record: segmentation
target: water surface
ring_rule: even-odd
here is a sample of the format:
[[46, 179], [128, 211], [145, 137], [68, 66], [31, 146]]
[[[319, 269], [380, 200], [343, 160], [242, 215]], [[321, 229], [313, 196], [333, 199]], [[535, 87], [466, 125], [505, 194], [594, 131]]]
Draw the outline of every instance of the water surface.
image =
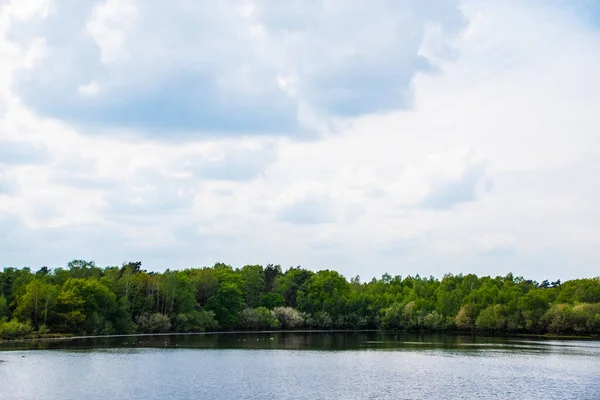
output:
[[369, 332], [345, 333], [297, 332], [293, 333], [238, 333], [203, 335], [136, 336], [8, 343], [0, 344], [0, 384], [0, 399], [322, 399], [600, 399], [600, 341], [507, 339], [438, 335], [398, 335]]

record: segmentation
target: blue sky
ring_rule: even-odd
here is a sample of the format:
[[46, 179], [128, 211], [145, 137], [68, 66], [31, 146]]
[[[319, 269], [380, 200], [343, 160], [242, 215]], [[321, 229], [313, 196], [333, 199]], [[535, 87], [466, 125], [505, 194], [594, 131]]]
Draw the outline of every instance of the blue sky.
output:
[[235, 265], [276, 263], [313, 269], [331, 268], [368, 279], [385, 273], [441, 276], [445, 273], [516, 274], [540, 280], [598, 275], [600, 256], [600, 191], [594, 183], [600, 170], [599, 110], [600, 106], [600, 2], [587, 0], [518, 1], [448, 0], [308, 0], [171, 1], [168, 7], [156, 0], [10, 0], [0, 6], [0, 227], [0, 266], [60, 266], [74, 258], [92, 259], [102, 266], [140, 259], [152, 270], [209, 265], [220, 260]]

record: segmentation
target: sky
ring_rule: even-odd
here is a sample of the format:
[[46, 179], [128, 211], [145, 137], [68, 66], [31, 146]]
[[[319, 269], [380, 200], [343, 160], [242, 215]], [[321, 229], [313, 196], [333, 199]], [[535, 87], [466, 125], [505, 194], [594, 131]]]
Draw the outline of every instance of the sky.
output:
[[280, 264], [284, 269], [299, 265], [312, 270], [331, 269], [367, 280], [382, 274], [436, 276], [452, 273], [523, 276], [537, 281], [599, 276], [600, 253], [600, 0], [187, 0], [143, 0], [0, 0], [0, 266], [61, 267], [73, 259], [94, 260], [100, 267], [141, 260], [145, 269], [157, 271], [208, 266], [220, 261], [239, 267], [248, 264]]

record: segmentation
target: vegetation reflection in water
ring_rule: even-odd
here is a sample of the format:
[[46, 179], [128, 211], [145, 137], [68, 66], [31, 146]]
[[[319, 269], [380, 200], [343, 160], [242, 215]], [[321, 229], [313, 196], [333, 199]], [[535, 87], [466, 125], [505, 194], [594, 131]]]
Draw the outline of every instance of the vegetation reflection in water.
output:
[[459, 335], [436, 334], [384, 333], [371, 331], [355, 332], [307, 331], [296, 332], [241, 332], [193, 334], [129, 335], [106, 337], [81, 337], [77, 338], [7, 342], [0, 345], [0, 350], [66, 349], [73, 350], [86, 350], [110, 348], [115, 349], [158, 348], [179, 349], [256, 349], [303, 350], [335, 351], [364, 350], [392, 350], [407, 351], [448, 350], [465, 352], [494, 351], [527, 352], [544, 352], [553, 353], [568, 352], [572, 354], [582, 353], [600, 356], [600, 341], [564, 340], [543, 340], [527, 338], [505, 338]]

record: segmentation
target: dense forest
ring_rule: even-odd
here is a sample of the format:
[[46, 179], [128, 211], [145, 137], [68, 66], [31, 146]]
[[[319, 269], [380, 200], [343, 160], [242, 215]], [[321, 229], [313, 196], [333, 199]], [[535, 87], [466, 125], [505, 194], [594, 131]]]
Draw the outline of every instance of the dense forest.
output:
[[446, 274], [441, 280], [433, 277], [383, 275], [380, 279], [362, 282], [358, 276], [348, 280], [336, 271], [326, 270], [315, 272], [299, 267], [291, 268], [284, 272], [279, 265], [248, 265], [238, 269], [221, 263], [211, 267], [180, 270], [168, 270], [163, 273], [149, 272], [143, 269], [141, 262], [128, 262], [121, 266], [97, 267], [93, 261], [73, 260], [64, 268], [49, 269], [45, 266], [34, 272], [29, 268], [5, 268], [0, 274], [0, 339], [9, 339], [70, 334], [87, 335], [170, 332], [196, 332], [220, 330], [321, 329], [369, 329], [423, 331], [459, 331], [489, 333], [503, 333], [600, 334], [600, 278], [550, 282], [546, 280], [540, 283], [511, 275], [492, 277], [486, 276]]

